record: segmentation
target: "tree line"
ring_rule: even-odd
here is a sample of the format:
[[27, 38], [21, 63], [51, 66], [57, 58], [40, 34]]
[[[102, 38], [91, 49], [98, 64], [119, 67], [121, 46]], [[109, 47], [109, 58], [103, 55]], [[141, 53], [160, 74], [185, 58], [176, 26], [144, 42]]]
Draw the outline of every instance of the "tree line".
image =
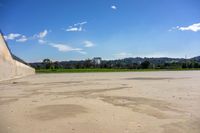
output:
[[100, 68], [127, 69], [181, 69], [200, 68], [200, 62], [196, 60], [190, 59], [182, 59], [162, 58], [138, 58], [140, 59], [132, 58], [125, 58], [127, 59], [115, 60], [102, 60], [100, 64], [96, 64], [90, 59], [83, 60], [77, 61], [63, 61], [57, 62], [59, 61], [54, 61], [54, 62], [49, 59], [44, 59], [42, 62], [34, 63], [29, 64], [36, 69], [76, 69], [95, 68]]

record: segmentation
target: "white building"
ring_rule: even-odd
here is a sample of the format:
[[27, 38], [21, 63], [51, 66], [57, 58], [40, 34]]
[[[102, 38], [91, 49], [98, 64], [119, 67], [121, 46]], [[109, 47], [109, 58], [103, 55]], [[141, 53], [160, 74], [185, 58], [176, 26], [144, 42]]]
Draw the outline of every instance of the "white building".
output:
[[101, 63], [101, 59], [102, 61], [101, 57], [94, 57], [92, 60], [92, 62], [96, 65], [100, 65]]

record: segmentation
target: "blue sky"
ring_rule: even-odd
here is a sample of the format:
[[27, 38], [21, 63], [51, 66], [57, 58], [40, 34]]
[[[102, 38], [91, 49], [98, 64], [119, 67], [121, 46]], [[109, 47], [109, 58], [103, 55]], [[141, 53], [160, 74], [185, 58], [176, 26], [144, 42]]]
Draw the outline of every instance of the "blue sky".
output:
[[200, 0], [0, 0], [0, 29], [4, 34], [9, 46], [13, 53], [28, 62], [40, 61], [45, 58], [49, 58], [53, 60], [76, 60], [97, 57], [95, 56], [101, 57], [104, 59], [114, 59], [128, 57], [164, 57], [162, 56], [169, 57], [191, 57], [200, 55]]

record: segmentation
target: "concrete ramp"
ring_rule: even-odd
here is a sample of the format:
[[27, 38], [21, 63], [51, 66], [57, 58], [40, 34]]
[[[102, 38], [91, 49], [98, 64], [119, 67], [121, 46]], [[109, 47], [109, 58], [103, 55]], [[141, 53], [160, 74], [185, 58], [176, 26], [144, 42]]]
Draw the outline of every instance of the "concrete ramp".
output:
[[2, 34], [0, 32], [0, 81], [5, 80], [21, 77], [29, 75], [35, 74], [35, 70], [26, 63], [17, 57], [13, 55], [12, 54], [9, 49], [4, 39]]

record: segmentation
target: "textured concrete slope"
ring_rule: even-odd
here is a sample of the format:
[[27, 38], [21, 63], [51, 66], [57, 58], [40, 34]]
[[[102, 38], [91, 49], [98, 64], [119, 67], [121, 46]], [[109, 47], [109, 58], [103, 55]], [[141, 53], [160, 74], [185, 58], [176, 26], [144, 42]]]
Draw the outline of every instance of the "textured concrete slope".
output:
[[4, 40], [2, 35], [0, 33], [0, 81], [2, 80], [6, 80], [16, 78], [25, 76], [34, 74], [35, 72], [35, 70], [29, 66], [26, 65], [16, 60], [14, 60]]

